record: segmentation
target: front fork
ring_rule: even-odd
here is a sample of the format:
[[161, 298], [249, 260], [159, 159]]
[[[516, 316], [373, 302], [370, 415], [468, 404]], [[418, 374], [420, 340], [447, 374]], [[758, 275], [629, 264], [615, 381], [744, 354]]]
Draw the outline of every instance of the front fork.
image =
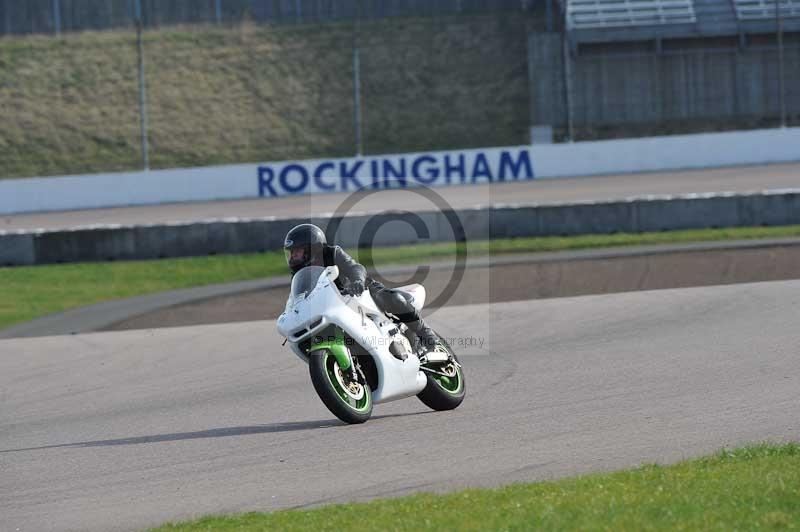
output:
[[346, 344], [344, 332], [341, 328], [335, 327], [335, 333], [333, 338], [329, 337], [326, 339], [319, 338], [320, 341], [312, 343], [309, 353], [319, 350], [326, 350], [330, 351], [336, 360], [339, 367], [342, 372], [350, 375], [351, 379], [356, 382], [366, 383], [366, 380], [358, 364], [354, 359], [349, 348]]

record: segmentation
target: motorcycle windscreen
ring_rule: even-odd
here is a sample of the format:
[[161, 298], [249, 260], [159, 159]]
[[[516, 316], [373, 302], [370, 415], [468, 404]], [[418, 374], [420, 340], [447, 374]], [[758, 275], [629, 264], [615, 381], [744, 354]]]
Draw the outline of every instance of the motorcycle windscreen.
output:
[[296, 300], [302, 298], [314, 289], [320, 276], [326, 270], [322, 267], [318, 266], [308, 266], [301, 269], [293, 276], [291, 286], [291, 297]]

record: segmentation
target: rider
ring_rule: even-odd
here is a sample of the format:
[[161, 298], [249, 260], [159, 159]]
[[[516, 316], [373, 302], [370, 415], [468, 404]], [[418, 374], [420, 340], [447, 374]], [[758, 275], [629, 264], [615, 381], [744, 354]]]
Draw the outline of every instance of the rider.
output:
[[392, 314], [418, 336], [423, 345], [430, 351], [436, 345], [438, 338], [432, 329], [427, 326], [411, 303], [408, 295], [401, 291], [389, 288], [378, 282], [369, 278], [365, 268], [357, 262], [339, 246], [328, 245], [323, 230], [312, 224], [301, 224], [291, 229], [286, 235], [284, 246], [287, 263], [293, 275], [308, 265], [314, 265], [326, 267], [336, 265], [340, 271], [336, 283], [337, 287], [345, 294], [360, 296], [366, 287], [378, 307], [385, 312]]

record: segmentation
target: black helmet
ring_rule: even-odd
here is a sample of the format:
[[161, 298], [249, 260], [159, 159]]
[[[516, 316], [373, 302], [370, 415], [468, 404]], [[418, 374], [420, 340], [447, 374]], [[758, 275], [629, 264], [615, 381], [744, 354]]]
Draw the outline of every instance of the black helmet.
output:
[[312, 224], [301, 224], [291, 229], [287, 234], [285, 238], [284, 247], [287, 263], [291, 271], [295, 273], [304, 267], [313, 264], [323, 265], [322, 259], [323, 247], [327, 242], [324, 232], [318, 227]]

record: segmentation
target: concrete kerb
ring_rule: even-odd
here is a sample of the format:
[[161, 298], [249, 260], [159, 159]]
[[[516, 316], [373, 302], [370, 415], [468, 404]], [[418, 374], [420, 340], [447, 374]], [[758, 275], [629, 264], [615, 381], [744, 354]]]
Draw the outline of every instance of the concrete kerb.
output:
[[[455, 210], [467, 240], [483, 240], [488, 238], [615, 233], [764, 225], [783, 225], [800, 223], [800, 189], [736, 194], [697, 194], [632, 198], [614, 201], [591, 201], [556, 204], [507, 205]], [[325, 228], [332, 222], [329, 214], [307, 220], [274, 218], [205, 220], [200, 222], [134, 226], [107, 226], [14, 234], [0, 234], [0, 264], [25, 265], [65, 262], [145, 259], [279, 250], [282, 246], [284, 235], [293, 225], [309, 221]], [[454, 237], [450, 221], [444, 213], [432, 211], [412, 213], [398, 211], [373, 214], [352, 213], [342, 219], [335, 240], [346, 248], [369, 244], [369, 228], [377, 230], [383, 222], [388, 222], [385, 228], [375, 232], [375, 245], [388, 246], [428, 241], [433, 242], [452, 241]], [[422, 219], [428, 238], [418, 238], [414, 223]]]

